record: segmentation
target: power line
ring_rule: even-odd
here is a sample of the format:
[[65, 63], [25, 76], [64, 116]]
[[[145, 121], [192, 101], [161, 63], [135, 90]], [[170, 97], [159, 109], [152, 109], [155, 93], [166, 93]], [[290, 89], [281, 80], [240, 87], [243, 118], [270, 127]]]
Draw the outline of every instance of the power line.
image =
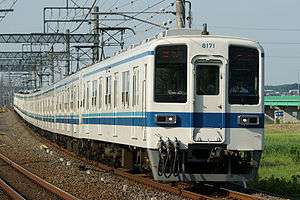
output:
[[110, 10], [121, 0], [116, 0], [108, 10], [112, 11]]
[[[214, 28], [223, 29], [227, 29], [242, 30], [246, 30], [263, 31], [274, 31], [291, 32], [299, 32], [300, 30], [299, 28], [278, 28], [276, 27], [272, 28], [256, 27], [247, 27], [231, 26], [219, 26], [211, 25], [210, 27]], [[203, 26], [201, 25], [194, 25], [197, 27]]]
[[272, 58], [286, 59], [300, 59], [300, 56], [275, 56], [269, 55], [271, 56], [267, 56], [265, 57]]
[[[17, 2], [19, 0], [14, 0], [12, 4], [8, 10], [11, 10]], [[9, 12], [5, 12], [4, 17], [3, 15], [0, 19], [0, 24], [2, 22], [5, 17], [6, 17]], [[2, 3], [5, 1], [0, 2]]]
[[261, 44], [268, 45], [300, 45], [300, 42], [261, 42]]
[[91, 5], [93, 6], [91, 6], [89, 11], [85, 17], [77, 27], [70, 32], [71, 33], [72, 33], [79, 29], [84, 22], [90, 14], [97, 1], [98, 0], [94, 0], [93, 4]]
[[[167, 0], [162, 0], [160, 1], [159, 1], [150, 6], [149, 6], [141, 11], [134, 15], [132, 16], [135, 17], [152, 8], [166, 1]], [[120, 22], [120, 23], [115, 26], [118, 26], [124, 23], [125, 22]]]

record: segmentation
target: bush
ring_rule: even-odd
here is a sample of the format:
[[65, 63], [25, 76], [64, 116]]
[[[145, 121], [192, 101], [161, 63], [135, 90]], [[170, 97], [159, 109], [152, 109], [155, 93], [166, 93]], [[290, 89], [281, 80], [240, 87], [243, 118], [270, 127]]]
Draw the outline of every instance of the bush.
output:
[[300, 175], [293, 175], [290, 180], [283, 177], [279, 178], [275, 177], [272, 175], [271, 177], [260, 179], [255, 181], [250, 185], [253, 187], [260, 189], [264, 191], [267, 191], [273, 194], [279, 195], [288, 196], [296, 198], [300, 198], [300, 189], [299, 191], [300, 185]]
[[296, 146], [291, 146], [290, 151], [291, 157], [292, 155], [292, 160], [296, 162], [300, 162], [300, 147]]

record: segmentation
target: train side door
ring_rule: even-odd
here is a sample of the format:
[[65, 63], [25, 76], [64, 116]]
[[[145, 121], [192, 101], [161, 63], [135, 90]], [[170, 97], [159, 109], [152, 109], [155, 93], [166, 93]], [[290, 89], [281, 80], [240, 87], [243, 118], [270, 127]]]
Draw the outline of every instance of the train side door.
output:
[[221, 60], [211, 59], [213, 60], [205, 59], [198, 59], [194, 64], [194, 72], [195, 76], [194, 87], [195, 96], [194, 109], [194, 114], [193, 119], [194, 127], [193, 138], [195, 142], [214, 143], [223, 143], [225, 140], [225, 83], [224, 75], [225, 71], [225, 66]]
[[141, 127], [139, 122], [140, 122], [142, 107], [141, 100], [140, 102], [141, 94], [140, 77], [141, 71], [140, 73], [141, 67], [138, 67], [138, 66], [133, 68], [132, 79], [132, 101], [133, 115], [132, 120], [133, 130], [131, 136], [132, 139], [138, 139], [138, 133], [141, 133], [143, 127]]
[[113, 131], [113, 137], [117, 137], [117, 127], [118, 125], [116, 117], [117, 119], [118, 117], [118, 108], [119, 98], [118, 94], [119, 90], [119, 74], [118, 72], [114, 74], [113, 89], [113, 128], [114, 126]]

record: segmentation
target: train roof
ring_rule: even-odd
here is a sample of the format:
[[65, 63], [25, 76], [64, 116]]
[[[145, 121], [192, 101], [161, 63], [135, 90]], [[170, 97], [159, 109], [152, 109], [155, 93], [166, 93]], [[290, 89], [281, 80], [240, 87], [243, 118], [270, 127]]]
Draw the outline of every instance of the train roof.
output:
[[61, 85], [63, 82], [63, 84], [67, 84], [69, 82], [68, 79], [73, 79], [78, 76], [81, 73], [93, 66], [95, 66], [100, 63], [103, 63], [108, 62], [112, 59], [114, 59], [118, 56], [123, 55], [127, 53], [130, 53], [130, 51], [137, 51], [141, 48], [147, 47], [148, 45], [152, 44], [152, 42], [158, 41], [162, 39], [173, 38], [183, 37], [187, 38], [194, 37], [208, 38], [217, 39], [238, 40], [249, 41], [249, 42], [258, 43], [257, 41], [246, 38], [229, 36], [214, 35], [206, 34], [206, 35], [202, 33], [202, 30], [186, 29], [172, 29], [160, 33], [154, 37], [145, 39], [139, 43], [130, 45], [129, 47], [121, 51], [115, 52], [111, 57], [107, 57], [107, 58], [103, 60], [90, 65], [87, 65], [75, 73], [71, 75], [60, 80], [52, 85], [48, 86], [45, 87], [40, 90], [36, 90], [28, 91], [25, 93], [20, 92], [17, 94], [34, 94], [43, 93], [43, 90], [46, 90], [57, 86], [57, 84]]
[[186, 29], [172, 29], [163, 32], [159, 34], [158, 35], [159, 38], [176, 37], [182, 36], [191, 37], [200, 36], [204, 38], [217, 38], [228, 39], [245, 40], [253, 42], [257, 42], [257, 41], [247, 38], [241, 37], [227, 36], [215, 35], [207, 34], [203, 34], [203, 32], [202, 30]]

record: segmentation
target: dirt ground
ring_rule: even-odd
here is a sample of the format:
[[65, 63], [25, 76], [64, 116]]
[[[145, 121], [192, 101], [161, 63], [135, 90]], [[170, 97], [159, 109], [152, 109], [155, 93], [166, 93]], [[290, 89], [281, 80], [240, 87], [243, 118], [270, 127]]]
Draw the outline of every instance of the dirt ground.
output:
[[265, 125], [265, 129], [267, 133], [293, 133], [298, 134], [296, 133], [300, 134], [300, 123], [296, 124], [269, 124]]

